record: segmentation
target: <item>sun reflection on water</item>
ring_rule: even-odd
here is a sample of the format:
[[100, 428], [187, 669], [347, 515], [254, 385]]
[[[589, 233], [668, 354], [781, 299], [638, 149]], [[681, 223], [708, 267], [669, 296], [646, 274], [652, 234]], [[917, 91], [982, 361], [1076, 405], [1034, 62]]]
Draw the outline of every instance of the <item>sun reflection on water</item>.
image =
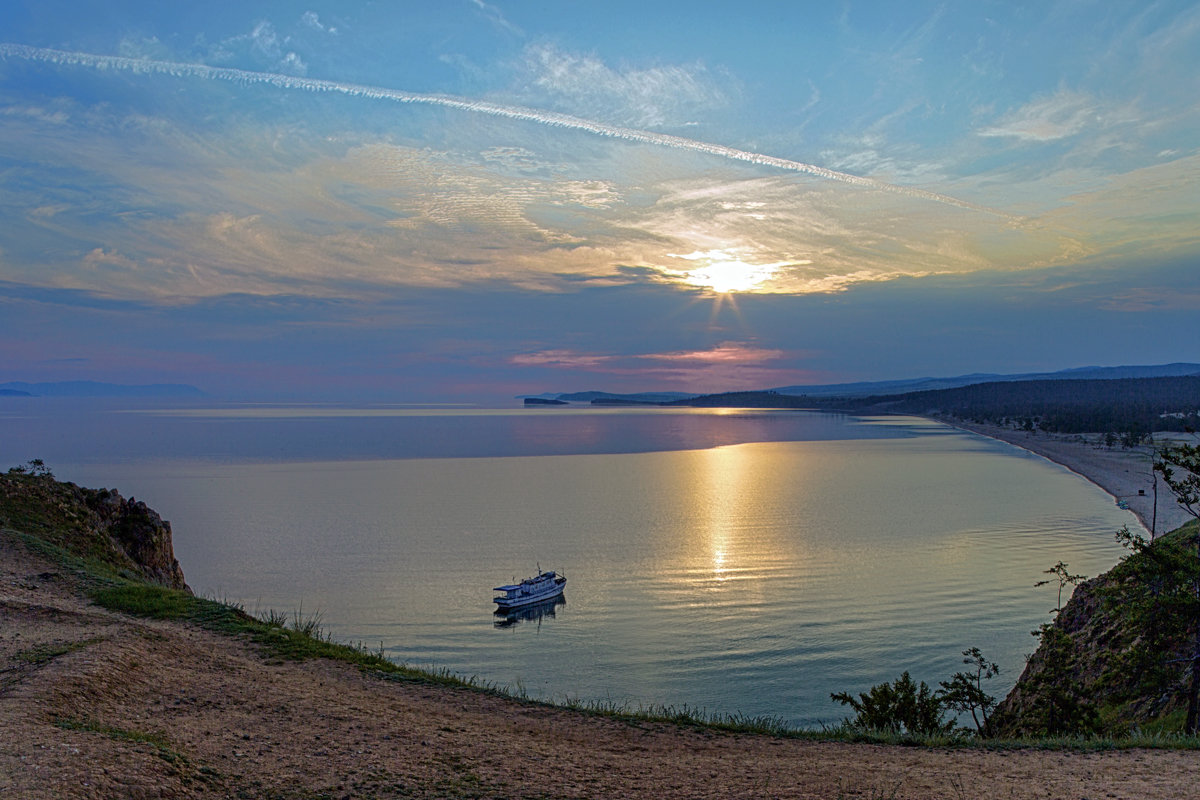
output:
[[758, 551], [759, 543], [749, 541], [744, 528], [754, 507], [759, 505], [755, 474], [757, 467], [745, 448], [733, 446], [715, 448], [701, 452], [695, 491], [698, 501], [695, 508], [697, 529], [701, 532], [710, 567], [702, 577], [704, 582], [720, 584], [746, 577], [755, 570], [755, 564], [764, 554]]
[[716, 580], [723, 581], [729, 577], [725, 564], [726, 555], [724, 549], [716, 549], [713, 554], [713, 575]]

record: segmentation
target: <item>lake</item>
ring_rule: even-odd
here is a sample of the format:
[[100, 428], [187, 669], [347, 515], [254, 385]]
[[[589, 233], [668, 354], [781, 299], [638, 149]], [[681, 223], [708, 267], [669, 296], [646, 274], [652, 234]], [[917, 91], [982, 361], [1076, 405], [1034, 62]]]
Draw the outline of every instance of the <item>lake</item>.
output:
[[[1111, 534], [1133, 518], [1096, 487], [1062, 468], [1009, 445], [916, 417], [863, 418], [813, 412], [571, 408], [491, 410], [316, 406], [188, 406], [12, 399], [0, 406], [0, 455], [11, 465], [42, 457], [60, 479], [115, 488], [145, 501], [172, 522], [176, 553], [194, 590], [262, 613], [269, 609], [317, 615], [336, 639], [364, 644], [412, 666], [442, 668], [543, 698], [776, 716], [802, 727], [834, 723], [845, 715], [828, 694], [864, 690], [905, 670], [933, 685], [961, 667], [961, 650], [977, 645], [1003, 668], [992, 692], [1006, 693], [1037, 643], [1029, 632], [1051, 617], [1057, 586], [1033, 587], [1057, 560], [1090, 577], [1111, 567], [1122, 554]], [[493, 615], [491, 587], [534, 574], [539, 566], [568, 575], [565, 602], [522, 618]]]

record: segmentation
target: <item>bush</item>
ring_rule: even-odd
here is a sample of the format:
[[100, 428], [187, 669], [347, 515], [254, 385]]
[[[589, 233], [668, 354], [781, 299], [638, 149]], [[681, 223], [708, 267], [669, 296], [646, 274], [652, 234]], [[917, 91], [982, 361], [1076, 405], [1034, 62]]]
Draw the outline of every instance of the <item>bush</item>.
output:
[[934, 736], [949, 733], [954, 727], [954, 720], [944, 720], [945, 707], [941, 698], [923, 680], [918, 686], [906, 671], [892, 683], [878, 684], [865, 693], [860, 693], [857, 699], [844, 692], [831, 694], [832, 700], [854, 708], [856, 716], [851, 725], [864, 731], [921, 736]]

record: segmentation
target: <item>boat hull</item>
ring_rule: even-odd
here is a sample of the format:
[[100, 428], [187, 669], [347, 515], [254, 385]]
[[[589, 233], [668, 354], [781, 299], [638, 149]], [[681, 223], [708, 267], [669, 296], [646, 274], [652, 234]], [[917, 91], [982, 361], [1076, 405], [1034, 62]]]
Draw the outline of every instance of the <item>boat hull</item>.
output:
[[493, 598], [498, 611], [506, 611], [549, 601], [562, 596], [565, 588], [566, 577], [552, 573], [543, 573], [536, 578], [528, 579], [520, 584], [499, 587], [495, 589], [505, 594]]
[[508, 601], [501, 599], [496, 599], [497, 612], [502, 612], [542, 604], [550, 605], [552, 601], [560, 600], [565, 592], [561, 586], [555, 590], [533, 597], [525, 598], [514, 601]]

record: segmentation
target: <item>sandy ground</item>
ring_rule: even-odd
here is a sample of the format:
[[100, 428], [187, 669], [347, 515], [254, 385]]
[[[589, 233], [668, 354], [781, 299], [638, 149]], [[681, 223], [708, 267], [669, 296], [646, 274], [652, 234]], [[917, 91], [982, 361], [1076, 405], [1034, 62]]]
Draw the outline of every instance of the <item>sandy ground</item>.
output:
[[[955, 422], [956, 427], [998, 439], [1035, 453], [1080, 475], [1098, 486], [1117, 500], [1127, 501], [1130, 510], [1146, 531], [1160, 534], [1175, 529], [1193, 518], [1180, 508], [1165, 485], [1159, 479], [1157, 503], [1154, 496], [1155, 480], [1151, 469], [1152, 449], [1146, 445], [1131, 449], [1104, 447], [1099, 434], [1062, 436], [1044, 433], [1032, 433], [994, 426]], [[1183, 434], [1156, 434], [1157, 438], [1165, 441], [1165, 437], [1176, 436], [1194, 442]]]
[[[0, 532], [0, 798], [284, 798], [455, 797], [508, 798], [949, 798], [1200, 798], [1200, 756], [1193, 752], [1139, 750], [1099, 753], [951, 750], [825, 743], [623, 722], [505, 699], [469, 690], [387, 681], [339, 663], [269, 661], [247, 643], [188, 626], [127, 618], [88, 604], [69, 573], [28, 553], [8, 534]], [[1146, 457], [1010, 432], [984, 431], [1073, 468], [1131, 505], [1150, 524], [1145, 506], [1134, 498], [1149, 479]], [[1160, 497], [1159, 530], [1176, 526], [1187, 517], [1167, 521]]]

